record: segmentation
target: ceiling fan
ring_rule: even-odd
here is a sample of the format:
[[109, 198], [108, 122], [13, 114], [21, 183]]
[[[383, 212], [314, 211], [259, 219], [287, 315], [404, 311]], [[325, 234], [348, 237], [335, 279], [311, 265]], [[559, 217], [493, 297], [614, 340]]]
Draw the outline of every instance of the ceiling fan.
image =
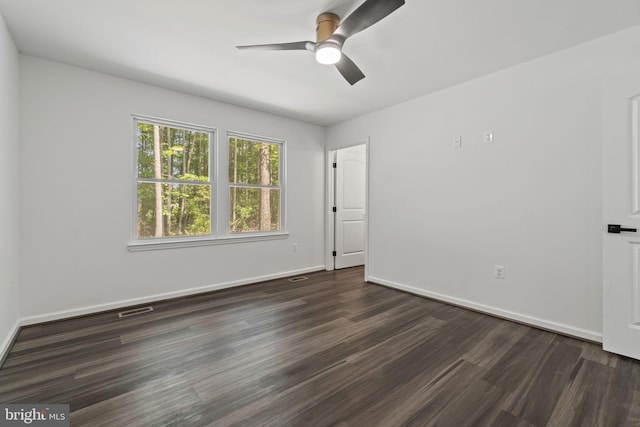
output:
[[353, 61], [342, 52], [342, 47], [347, 39], [381, 20], [405, 4], [405, 0], [365, 0], [357, 9], [341, 22], [339, 17], [332, 13], [321, 13], [316, 20], [316, 42], [306, 41], [272, 44], [235, 46], [239, 49], [270, 50], [305, 50], [315, 53], [316, 59], [321, 64], [334, 64], [343, 77], [352, 85], [365, 77], [361, 70], [357, 67]]

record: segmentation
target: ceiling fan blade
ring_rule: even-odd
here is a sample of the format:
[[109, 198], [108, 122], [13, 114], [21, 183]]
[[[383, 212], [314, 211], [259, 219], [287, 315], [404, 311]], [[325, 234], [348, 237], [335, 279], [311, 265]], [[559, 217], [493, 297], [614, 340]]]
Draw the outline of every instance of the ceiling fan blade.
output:
[[307, 50], [313, 52], [315, 51], [315, 43], [310, 41], [302, 41], [298, 42], [285, 43], [271, 44], [251, 45], [237, 46], [235, 48], [241, 49], [264, 50]]
[[343, 53], [339, 62], [335, 64], [338, 70], [347, 81], [351, 85], [353, 85], [365, 77], [365, 76], [352, 60]]
[[352, 13], [348, 17], [344, 19], [340, 25], [330, 38], [342, 45], [346, 39], [365, 29], [381, 20], [406, 3], [405, 0], [367, 0]]

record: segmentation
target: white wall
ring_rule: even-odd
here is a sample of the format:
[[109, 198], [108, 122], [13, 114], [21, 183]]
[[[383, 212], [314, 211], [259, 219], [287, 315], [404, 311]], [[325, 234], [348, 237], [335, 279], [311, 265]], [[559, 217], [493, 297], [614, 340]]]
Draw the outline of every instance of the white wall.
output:
[[[274, 276], [324, 267], [324, 128], [304, 123], [28, 56], [21, 56], [21, 192], [22, 210], [21, 315], [30, 323], [148, 299], [158, 295], [176, 295], [188, 289], [254, 281]], [[126, 250], [130, 237], [132, 191], [132, 113], [140, 114], [217, 127], [219, 144], [224, 144], [227, 129], [287, 140], [288, 146], [288, 222], [290, 238], [283, 240], [130, 253]], [[296, 253], [291, 250], [293, 242], [299, 245]]]
[[[596, 41], [330, 127], [327, 133], [328, 148], [341, 147], [370, 135], [370, 276], [371, 280], [592, 339], [601, 339], [602, 324], [601, 271], [601, 85], [606, 76], [639, 69], [640, 27]], [[482, 136], [485, 129], [494, 131], [494, 144], [483, 145]], [[494, 278], [494, 264], [506, 266], [505, 280]], [[453, 149], [453, 136], [463, 136], [463, 148]]]
[[19, 176], [18, 165], [19, 152], [18, 111], [19, 98], [18, 91], [19, 82], [18, 71], [18, 52], [0, 14], [0, 359], [6, 349], [16, 329], [18, 314], [18, 305], [17, 301], [19, 272], [19, 236], [18, 232], [19, 218], [18, 209], [19, 203], [18, 180]]

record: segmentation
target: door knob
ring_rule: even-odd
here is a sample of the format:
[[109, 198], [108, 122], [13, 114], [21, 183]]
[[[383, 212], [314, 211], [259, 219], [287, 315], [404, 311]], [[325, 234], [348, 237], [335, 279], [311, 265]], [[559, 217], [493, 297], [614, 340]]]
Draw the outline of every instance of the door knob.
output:
[[622, 227], [618, 224], [608, 224], [608, 233], [613, 233], [618, 234], [622, 232], [637, 232], [637, 228], [624, 228]]

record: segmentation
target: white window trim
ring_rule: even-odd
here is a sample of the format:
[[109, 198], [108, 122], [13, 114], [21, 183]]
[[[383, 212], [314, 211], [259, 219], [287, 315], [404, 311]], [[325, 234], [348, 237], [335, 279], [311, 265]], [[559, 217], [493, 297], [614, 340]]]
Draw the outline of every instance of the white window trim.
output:
[[205, 238], [191, 238], [187, 237], [178, 239], [162, 239], [162, 241], [155, 241], [139, 240], [128, 245], [128, 252], [134, 252], [173, 249], [179, 248], [194, 247], [240, 243], [254, 242], [271, 240], [284, 239], [288, 238], [289, 234], [285, 232], [275, 232], [271, 233], [251, 234], [244, 235], [213, 238], [209, 237]]
[[[227, 132], [225, 155], [222, 160], [217, 128], [132, 113], [132, 135], [131, 139], [133, 150], [131, 169], [132, 183], [131, 230], [130, 241], [127, 246], [128, 252], [135, 252], [193, 247], [284, 239], [288, 238], [289, 234], [287, 228], [286, 211], [286, 141], [278, 139], [231, 131]], [[138, 182], [137, 145], [137, 125], [138, 121], [167, 126], [172, 126], [210, 133], [212, 135], [209, 148], [210, 156], [209, 172], [212, 195], [210, 202], [210, 235], [139, 239], [137, 235], [137, 206], [138, 202], [137, 187]], [[239, 233], [230, 233], [228, 221], [229, 213], [229, 187], [228, 174], [222, 175], [220, 165], [222, 161], [228, 162], [228, 141], [231, 136], [272, 143], [280, 144], [279, 164], [280, 176], [280, 212], [281, 230], [274, 232]]]

